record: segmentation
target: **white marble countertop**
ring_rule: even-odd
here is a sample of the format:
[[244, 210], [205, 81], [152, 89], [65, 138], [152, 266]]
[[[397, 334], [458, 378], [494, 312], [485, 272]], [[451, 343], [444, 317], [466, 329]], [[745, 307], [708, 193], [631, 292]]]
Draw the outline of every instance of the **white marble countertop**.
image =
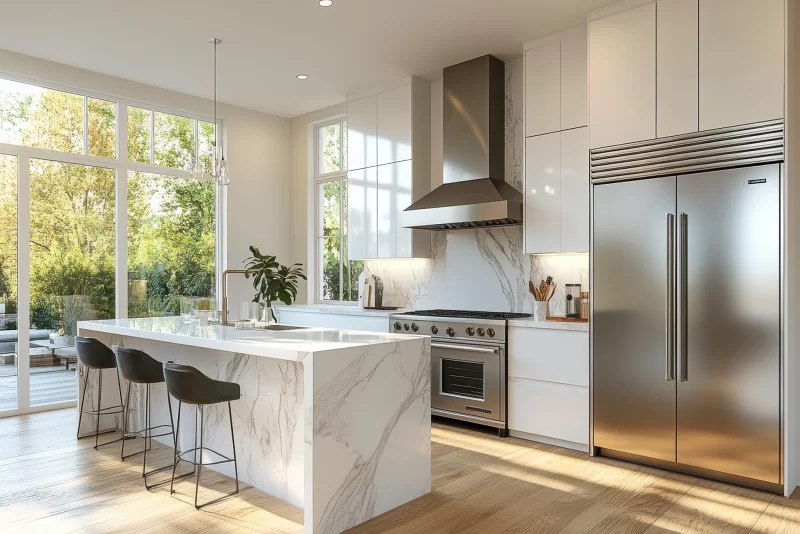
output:
[[380, 317], [388, 318], [389, 315], [395, 313], [402, 313], [406, 309], [390, 310], [379, 310], [361, 309], [356, 305], [347, 305], [325, 304], [309, 305], [295, 304], [290, 306], [280, 305], [274, 306], [277, 312], [286, 311], [291, 312], [314, 313], [367, 316]]
[[508, 322], [509, 327], [533, 328], [557, 330], [563, 330], [585, 332], [589, 332], [589, 322], [571, 322], [549, 321], [536, 321], [532, 318], [526, 318], [524, 319], [513, 319]]
[[321, 328], [316, 327], [282, 331], [251, 330], [237, 330], [231, 326], [211, 325], [201, 326], [199, 322], [178, 317], [136, 318], [78, 322], [78, 329], [199, 347], [284, 360], [302, 361], [307, 354], [355, 347], [400, 342], [414, 336]]

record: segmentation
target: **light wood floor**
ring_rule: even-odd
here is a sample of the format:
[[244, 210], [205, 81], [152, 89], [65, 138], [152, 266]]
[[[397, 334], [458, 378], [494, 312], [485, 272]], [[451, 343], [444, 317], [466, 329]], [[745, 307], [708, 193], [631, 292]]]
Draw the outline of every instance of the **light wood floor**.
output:
[[[514, 439], [501, 440], [488, 433], [436, 424], [433, 439], [433, 493], [353, 529], [351, 533], [496, 533], [592, 532], [615, 533], [729, 532], [788, 533], [800, 532], [800, 501], [650, 468], [632, 465]], [[302, 511], [246, 486], [239, 495], [195, 512], [193, 477], [176, 484], [177, 493], [171, 497], [166, 486], [147, 492], [142, 485], [140, 456], [120, 463], [118, 444], [94, 452], [92, 439], [75, 440], [76, 411], [72, 409], [0, 420], [0, 532], [183, 532], [302, 532]], [[212, 499], [232, 488], [232, 480], [204, 470], [200, 500]], [[160, 446], [147, 458], [164, 464], [169, 462], [170, 450]]]

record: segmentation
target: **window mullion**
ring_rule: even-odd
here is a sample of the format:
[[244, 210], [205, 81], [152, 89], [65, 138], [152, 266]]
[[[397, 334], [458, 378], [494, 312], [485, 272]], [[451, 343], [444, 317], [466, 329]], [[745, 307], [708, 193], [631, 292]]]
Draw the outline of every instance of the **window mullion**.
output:
[[115, 186], [116, 201], [115, 206], [116, 236], [115, 251], [115, 310], [117, 319], [128, 319], [128, 211], [127, 207], [128, 165], [128, 146], [127, 105], [123, 102], [118, 102], [117, 117], [117, 155], [121, 163], [117, 171]]
[[338, 183], [339, 189], [339, 206], [340, 210], [339, 217], [340, 215], [339, 224], [339, 251], [340, 257], [339, 261], [340, 279], [340, 285], [339, 300], [344, 302], [344, 268], [343, 264], [344, 260], [344, 256], [343, 228], [343, 219], [342, 215], [343, 211], [343, 194], [342, 187], [343, 183], [340, 179]]
[[154, 154], [155, 135], [154, 118], [154, 111], [150, 109], [150, 164], [155, 165]]
[[88, 97], [84, 94], [83, 101], [83, 129], [84, 133], [83, 138], [83, 154], [89, 156], [88, 148], [89, 144], [88, 139]]

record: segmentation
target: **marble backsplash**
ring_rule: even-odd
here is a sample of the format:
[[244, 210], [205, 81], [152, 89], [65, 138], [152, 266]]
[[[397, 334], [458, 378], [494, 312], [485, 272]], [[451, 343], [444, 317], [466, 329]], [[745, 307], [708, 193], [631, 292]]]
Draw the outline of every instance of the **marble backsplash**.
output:
[[[528, 280], [537, 282], [551, 275], [558, 285], [550, 304], [552, 315], [565, 314], [565, 283], [581, 283], [584, 291], [588, 291], [589, 279], [589, 255], [546, 255], [532, 256], [523, 254], [521, 226], [503, 228], [431, 232], [432, 258], [423, 260], [373, 260], [364, 262], [367, 272], [381, 277], [385, 285], [385, 304], [419, 309], [428, 308], [441, 308], [532, 313], [534, 299], [528, 290]], [[505, 181], [521, 191], [523, 187], [523, 158], [524, 142], [523, 119], [523, 84], [524, 70], [522, 57], [506, 62], [505, 105]]]
[[528, 289], [528, 281], [533, 279], [535, 283], [552, 275], [558, 287], [550, 303], [551, 315], [565, 314], [565, 284], [580, 283], [587, 292], [589, 285], [589, 256], [585, 254], [573, 255], [527, 255], [522, 253], [522, 228], [515, 226], [505, 228], [432, 232], [432, 259], [374, 260], [365, 262], [365, 271], [381, 278], [384, 282], [385, 304], [418, 309], [440, 308], [533, 313], [533, 298]]

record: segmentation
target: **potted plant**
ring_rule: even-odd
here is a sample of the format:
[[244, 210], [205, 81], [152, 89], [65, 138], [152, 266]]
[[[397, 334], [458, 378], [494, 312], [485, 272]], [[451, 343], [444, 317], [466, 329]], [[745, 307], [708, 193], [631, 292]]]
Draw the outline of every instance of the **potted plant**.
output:
[[253, 302], [264, 305], [263, 320], [269, 323], [276, 321], [272, 305], [277, 300], [287, 305], [291, 305], [297, 297], [299, 279], [308, 280], [301, 268], [303, 264], [297, 263], [288, 266], [282, 265], [276, 260], [276, 256], [261, 254], [257, 246], [249, 246], [252, 256], [245, 260], [246, 276], [253, 279], [253, 286], [256, 292]]

